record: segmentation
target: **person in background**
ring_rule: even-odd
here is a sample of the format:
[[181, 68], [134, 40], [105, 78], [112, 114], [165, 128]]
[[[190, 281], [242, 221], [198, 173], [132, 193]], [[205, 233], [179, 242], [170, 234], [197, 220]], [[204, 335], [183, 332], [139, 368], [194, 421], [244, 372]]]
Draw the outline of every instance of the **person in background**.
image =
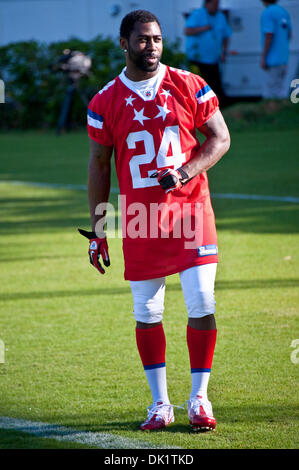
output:
[[277, 4], [277, 0], [262, 1], [266, 7], [261, 16], [262, 55], [261, 60], [261, 67], [265, 72], [265, 77], [263, 85], [263, 98], [268, 99], [279, 99], [287, 97], [284, 84], [287, 72], [287, 67], [289, 55], [289, 42], [291, 38], [292, 27], [289, 13], [284, 8]]
[[190, 63], [199, 66], [200, 74], [209, 84], [218, 97], [221, 108], [228, 103], [222, 85], [220, 64], [225, 62], [229, 40], [232, 32], [225, 15], [219, 9], [219, 0], [205, 0], [203, 7], [192, 11], [187, 19], [185, 31], [186, 39], [186, 54]]

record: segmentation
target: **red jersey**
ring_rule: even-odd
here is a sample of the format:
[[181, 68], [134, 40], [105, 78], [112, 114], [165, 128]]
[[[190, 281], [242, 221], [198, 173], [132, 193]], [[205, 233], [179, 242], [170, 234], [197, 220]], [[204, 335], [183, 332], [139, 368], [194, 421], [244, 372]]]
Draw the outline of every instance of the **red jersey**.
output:
[[125, 279], [135, 281], [162, 277], [179, 272], [196, 265], [218, 262], [217, 240], [214, 215], [211, 203], [206, 171], [195, 177], [180, 189], [165, 193], [155, 178], [150, 175], [164, 168], [179, 168], [195, 156], [200, 146], [195, 131], [208, 121], [219, 108], [217, 97], [202, 78], [194, 74], [160, 64], [159, 72], [152, 79], [141, 82], [133, 82], [126, 77], [124, 71], [95, 95], [91, 101], [88, 110], [88, 132], [90, 137], [100, 144], [114, 147], [114, 156], [122, 203], [123, 247], [125, 266]]

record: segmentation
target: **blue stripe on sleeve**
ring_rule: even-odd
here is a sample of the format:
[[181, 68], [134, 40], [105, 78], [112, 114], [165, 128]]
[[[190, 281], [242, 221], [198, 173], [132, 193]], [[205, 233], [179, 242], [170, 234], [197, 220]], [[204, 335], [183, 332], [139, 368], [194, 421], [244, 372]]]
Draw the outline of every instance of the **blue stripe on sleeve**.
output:
[[204, 95], [211, 90], [210, 86], [208, 85], [206, 85], [206, 86], [199, 90], [196, 95], [197, 98], [200, 97]]
[[88, 116], [90, 116], [92, 118], [101, 122], [103, 122], [103, 116], [100, 115], [94, 112], [89, 109], [88, 110]]

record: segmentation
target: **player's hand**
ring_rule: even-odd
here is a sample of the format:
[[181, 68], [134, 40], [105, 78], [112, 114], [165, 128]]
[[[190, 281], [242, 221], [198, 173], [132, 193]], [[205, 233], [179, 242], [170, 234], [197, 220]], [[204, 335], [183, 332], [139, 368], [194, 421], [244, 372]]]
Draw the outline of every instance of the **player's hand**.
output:
[[159, 183], [166, 193], [168, 193], [176, 189], [180, 189], [188, 180], [189, 178], [186, 172], [181, 168], [176, 169], [178, 170], [170, 169], [162, 170], [158, 171], [151, 175], [151, 179], [152, 178], [156, 177]]
[[110, 262], [108, 249], [108, 245], [107, 241], [106, 236], [101, 237], [97, 237], [96, 232], [89, 232], [78, 228], [79, 233], [88, 239], [89, 239], [89, 248], [88, 255], [89, 253], [90, 263], [102, 274], [106, 273], [100, 262], [100, 256], [102, 256], [103, 262], [106, 267], [110, 266]]

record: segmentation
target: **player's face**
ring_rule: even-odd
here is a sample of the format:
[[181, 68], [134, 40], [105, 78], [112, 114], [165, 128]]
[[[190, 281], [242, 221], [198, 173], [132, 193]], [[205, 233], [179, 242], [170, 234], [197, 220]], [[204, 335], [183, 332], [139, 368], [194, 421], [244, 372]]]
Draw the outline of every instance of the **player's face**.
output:
[[140, 70], [144, 72], [154, 72], [157, 70], [162, 54], [163, 47], [161, 30], [159, 26], [156, 22], [144, 23], [136, 22], [133, 30], [128, 41], [127, 47], [129, 60]]
[[207, 5], [208, 12], [213, 15], [216, 14], [219, 8], [219, 0], [210, 0], [210, 1]]

